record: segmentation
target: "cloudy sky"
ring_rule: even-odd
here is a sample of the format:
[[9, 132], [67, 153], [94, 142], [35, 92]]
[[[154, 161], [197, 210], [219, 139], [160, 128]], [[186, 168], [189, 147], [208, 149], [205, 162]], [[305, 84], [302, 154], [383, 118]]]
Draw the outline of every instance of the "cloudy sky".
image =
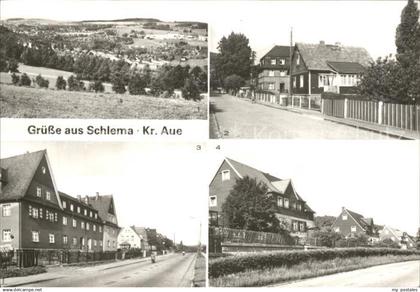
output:
[[111, 142], [101, 143], [86, 143], [76, 142], [24, 143], [20, 142], [8, 143], [2, 141], [1, 158], [32, 151], [47, 149], [48, 154], [58, 189], [73, 196], [80, 195], [94, 195], [97, 190], [101, 194], [113, 194], [120, 227], [132, 225], [155, 228], [173, 240], [174, 233], [178, 243], [182, 239], [184, 244], [197, 244], [199, 237], [200, 220], [203, 224], [202, 242], [207, 242], [206, 237], [207, 211], [208, 177], [200, 174], [206, 173], [207, 165], [203, 162], [204, 156], [202, 152], [195, 150], [195, 144], [185, 143], [115, 143]]
[[231, 141], [224, 140], [221, 151], [214, 149], [219, 141], [213, 141], [214, 147], [209, 147], [209, 167], [212, 171], [209, 178], [210, 182], [225, 156], [241, 162], [282, 179], [291, 178], [298, 193], [319, 216], [327, 215], [338, 216], [343, 206], [367, 217], [373, 217], [375, 224], [388, 225], [408, 232], [414, 236], [420, 224], [419, 219], [419, 148], [419, 141], [403, 141], [393, 140], [379, 141], [299, 140], [251, 140]]

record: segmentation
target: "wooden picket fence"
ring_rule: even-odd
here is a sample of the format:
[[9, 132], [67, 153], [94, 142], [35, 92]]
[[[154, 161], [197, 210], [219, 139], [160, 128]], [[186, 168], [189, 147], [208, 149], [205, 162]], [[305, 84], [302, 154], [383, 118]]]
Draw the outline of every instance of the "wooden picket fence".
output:
[[350, 99], [324, 98], [322, 101], [322, 113], [328, 116], [331, 116], [339, 118], [359, 120], [372, 123], [379, 124], [400, 129], [412, 131], [420, 131], [420, 105], [414, 105], [390, 103], [372, 101], [356, 99]]

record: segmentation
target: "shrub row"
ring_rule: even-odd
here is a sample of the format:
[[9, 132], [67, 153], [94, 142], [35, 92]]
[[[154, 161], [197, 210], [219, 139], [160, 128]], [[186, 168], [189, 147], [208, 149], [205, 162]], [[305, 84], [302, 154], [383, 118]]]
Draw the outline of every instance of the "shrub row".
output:
[[411, 255], [415, 254], [420, 255], [420, 251], [414, 250], [404, 250], [384, 248], [345, 248], [341, 249], [325, 249], [306, 251], [288, 251], [268, 253], [249, 254], [227, 257], [217, 258], [209, 262], [209, 277], [214, 278], [224, 275], [232, 274], [246, 271], [247, 270], [255, 270], [285, 266], [292, 266], [303, 262], [314, 261], [323, 261], [333, 259], [338, 257], [343, 258], [394, 255]]

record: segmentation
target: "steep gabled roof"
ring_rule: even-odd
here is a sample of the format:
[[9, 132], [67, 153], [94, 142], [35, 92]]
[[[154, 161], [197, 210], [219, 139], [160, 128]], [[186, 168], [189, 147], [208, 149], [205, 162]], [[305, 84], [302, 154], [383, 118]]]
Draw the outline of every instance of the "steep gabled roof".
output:
[[[113, 196], [111, 195], [99, 195], [97, 196], [93, 196], [89, 197], [89, 202], [92, 206], [92, 207], [98, 211], [98, 216], [104, 220], [110, 222], [106, 219], [108, 218], [108, 211], [112, 202], [113, 202]], [[115, 224], [116, 223], [112, 222], [111, 223]], [[116, 217], [116, 214], [113, 215]]]
[[288, 188], [291, 187], [292, 191], [298, 201], [299, 200], [305, 202], [304, 209], [310, 212], [314, 212], [299, 195], [296, 191], [291, 180], [292, 179], [287, 179], [283, 180], [272, 175], [268, 173], [263, 172], [259, 170], [229, 158], [225, 158], [225, 160], [234, 170], [234, 171], [238, 173], [241, 178], [247, 176], [254, 179], [258, 182], [263, 182], [268, 188], [270, 192], [278, 193], [284, 195]]
[[327, 71], [333, 68], [327, 63], [333, 64], [340, 69], [350, 71], [350, 69], [354, 72], [356, 68], [360, 68], [367, 67], [372, 60], [372, 59], [366, 49], [359, 47], [354, 47], [337, 45], [321, 44], [314, 44], [300, 43], [299, 41], [296, 45], [308, 70], [323, 70]]
[[33, 152], [6, 158], [0, 160], [0, 167], [7, 170], [7, 184], [4, 184], [2, 188], [0, 197], [0, 201], [12, 200], [16, 200], [20, 199], [24, 197], [36, 171], [38, 168], [40, 163], [46, 152], [46, 150], [42, 150]]
[[290, 46], [285, 46], [275, 45], [272, 49], [265, 54], [260, 60], [264, 59], [266, 57], [274, 57], [272, 58], [279, 57], [289, 57], [290, 55]]
[[[368, 222], [370, 221], [363, 217], [365, 216], [358, 213], [351, 211], [347, 209], [346, 210], [357, 223], [364, 229], [369, 228], [367, 227], [371, 226]], [[370, 217], [370, 220], [373, 224], [373, 221]]]
[[142, 239], [145, 240], [147, 240], [147, 234], [145, 230], [145, 228], [141, 227], [135, 227], [134, 225], [129, 227]]

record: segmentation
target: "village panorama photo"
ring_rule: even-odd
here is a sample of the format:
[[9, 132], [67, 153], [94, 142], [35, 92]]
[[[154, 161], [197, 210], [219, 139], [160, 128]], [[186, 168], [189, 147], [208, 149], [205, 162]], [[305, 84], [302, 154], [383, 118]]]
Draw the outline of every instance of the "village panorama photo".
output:
[[[57, 118], [148, 119], [174, 119], [178, 120], [207, 119], [208, 95], [207, 90], [208, 45], [207, 41], [208, 25], [190, 11], [178, 5], [157, 2], [129, 1], [2, 1], [0, 27], [0, 87], [1, 117], [12, 118]], [[180, 10], [175, 15], [169, 7]]]

